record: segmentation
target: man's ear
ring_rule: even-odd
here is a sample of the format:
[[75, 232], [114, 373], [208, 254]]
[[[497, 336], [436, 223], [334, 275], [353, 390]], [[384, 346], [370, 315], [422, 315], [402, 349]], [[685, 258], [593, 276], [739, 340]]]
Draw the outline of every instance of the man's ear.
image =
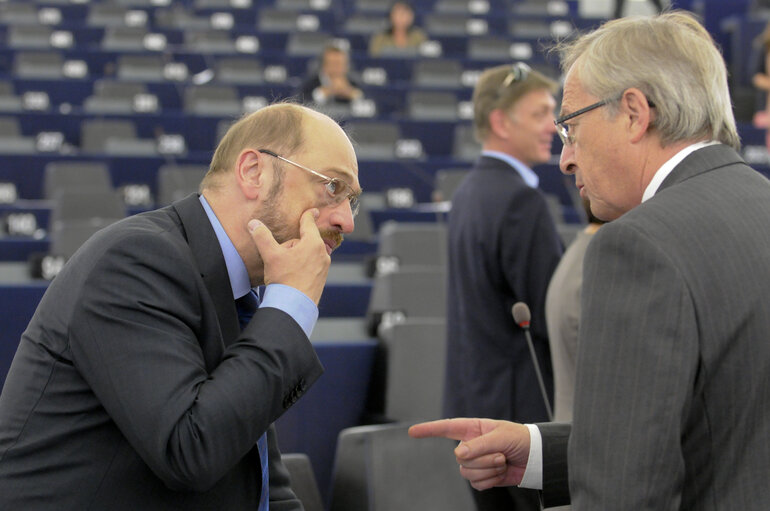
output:
[[262, 154], [252, 149], [245, 149], [239, 155], [236, 161], [236, 180], [245, 197], [249, 199], [256, 199], [264, 186], [266, 175], [264, 161], [266, 160]]
[[621, 112], [627, 116], [630, 141], [635, 143], [640, 141], [648, 131], [652, 123], [652, 119], [653, 113], [646, 96], [641, 90], [634, 88], [629, 88], [623, 94], [621, 101]]
[[496, 108], [490, 112], [489, 117], [490, 131], [500, 138], [508, 138], [508, 132], [505, 125], [510, 120], [502, 109]]

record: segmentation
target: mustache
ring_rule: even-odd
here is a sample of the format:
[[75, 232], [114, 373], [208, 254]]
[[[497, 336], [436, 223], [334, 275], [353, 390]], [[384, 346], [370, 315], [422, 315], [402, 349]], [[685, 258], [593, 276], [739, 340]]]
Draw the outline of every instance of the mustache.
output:
[[334, 230], [321, 230], [320, 233], [321, 236], [324, 241], [330, 242], [333, 248], [336, 248], [343, 242], [344, 238], [343, 234], [338, 231]]

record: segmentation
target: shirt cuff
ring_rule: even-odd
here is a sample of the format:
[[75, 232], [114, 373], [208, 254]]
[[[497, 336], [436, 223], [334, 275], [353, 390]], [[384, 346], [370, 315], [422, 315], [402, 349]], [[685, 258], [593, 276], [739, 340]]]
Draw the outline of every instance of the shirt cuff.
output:
[[291, 316], [299, 325], [309, 338], [316, 323], [319, 315], [318, 308], [314, 302], [306, 295], [300, 291], [292, 287], [281, 284], [271, 284], [265, 287], [265, 291], [259, 307], [272, 307], [281, 310]]
[[534, 424], [525, 424], [530, 433], [530, 450], [526, 468], [519, 487], [538, 490], [542, 490], [543, 484], [543, 469], [542, 438], [539, 429]]

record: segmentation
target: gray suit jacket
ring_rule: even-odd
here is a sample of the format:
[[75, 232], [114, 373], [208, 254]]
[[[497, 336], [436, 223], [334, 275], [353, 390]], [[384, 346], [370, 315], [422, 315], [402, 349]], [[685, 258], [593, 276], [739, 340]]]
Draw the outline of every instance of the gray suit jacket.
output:
[[[667, 177], [655, 197], [601, 228], [590, 244], [585, 261], [574, 420], [569, 441], [569, 482], [574, 510], [766, 510], [770, 501], [770, 328], [770, 182], [745, 164], [733, 150], [719, 144], [693, 152]], [[544, 437], [546, 504], [563, 503], [566, 487], [552, 484], [565, 476], [563, 426], [547, 426], [542, 429]]]
[[218, 241], [197, 196], [193, 195], [166, 208], [128, 218], [98, 233], [85, 244], [50, 285], [21, 340], [0, 399], [0, 509], [121, 509], [132, 510], [179, 509], [222, 510], [256, 509], [260, 491], [261, 469], [255, 442], [269, 427], [272, 509], [302, 509], [290, 489], [271, 425], [323, 371], [305, 332], [286, 314], [276, 309], [260, 309], [241, 333], [227, 271]]

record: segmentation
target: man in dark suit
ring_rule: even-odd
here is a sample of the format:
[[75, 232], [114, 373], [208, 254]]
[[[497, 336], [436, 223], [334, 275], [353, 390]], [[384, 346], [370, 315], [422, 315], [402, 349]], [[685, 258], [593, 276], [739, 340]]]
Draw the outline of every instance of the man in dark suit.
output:
[[571, 497], [573, 510], [766, 510], [770, 501], [770, 487], [767, 483], [770, 449], [770, 181], [746, 165], [735, 150], [740, 146], [728, 91], [725, 64], [707, 31], [687, 13], [673, 12], [655, 17], [615, 20], [561, 48], [566, 79], [559, 127], [564, 143], [560, 167], [572, 176], [597, 217], [612, 221], [601, 228], [590, 244], [585, 259], [573, 424], [524, 425], [478, 418], [420, 425], [411, 433], [416, 436], [440, 434], [463, 440], [456, 452], [463, 475], [480, 488], [509, 484], [543, 488], [544, 502], [555, 506]]
[[[555, 132], [554, 117], [556, 83], [525, 65], [518, 64], [490, 68], [481, 75], [473, 94], [475, 135], [482, 144], [481, 157], [453, 195], [448, 228], [449, 240], [448, 344], [444, 410], [446, 416], [481, 416], [520, 421], [540, 421], [548, 419], [524, 333], [511, 316], [511, 306], [520, 300], [529, 304], [532, 312], [532, 335], [548, 388], [552, 393], [552, 380], [544, 308], [547, 286], [561, 255], [562, 247], [544, 195], [538, 188], [538, 177], [530, 166], [549, 161]], [[474, 492], [478, 510], [497, 510], [538, 509], [537, 493], [513, 488]]]
[[[354, 151], [346, 135], [331, 119], [299, 105], [281, 104], [268, 107], [242, 118], [225, 135], [197, 194], [162, 209], [131, 217], [97, 233], [71, 259], [49, 287], [23, 335], [0, 398], [0, 509], [265, 510], [268, 494], [272, 510], [301, 510], [280, 460], [272, 423], [308, 389], [323, 371], [309, 340], [330, 262], [330, 254], [353, 227], [353, 205], [360, 190]], [[236, 298], [251, 297], [252, 308], [237, 313]], [[267, 284], [259, 309], [251, 287]]]

